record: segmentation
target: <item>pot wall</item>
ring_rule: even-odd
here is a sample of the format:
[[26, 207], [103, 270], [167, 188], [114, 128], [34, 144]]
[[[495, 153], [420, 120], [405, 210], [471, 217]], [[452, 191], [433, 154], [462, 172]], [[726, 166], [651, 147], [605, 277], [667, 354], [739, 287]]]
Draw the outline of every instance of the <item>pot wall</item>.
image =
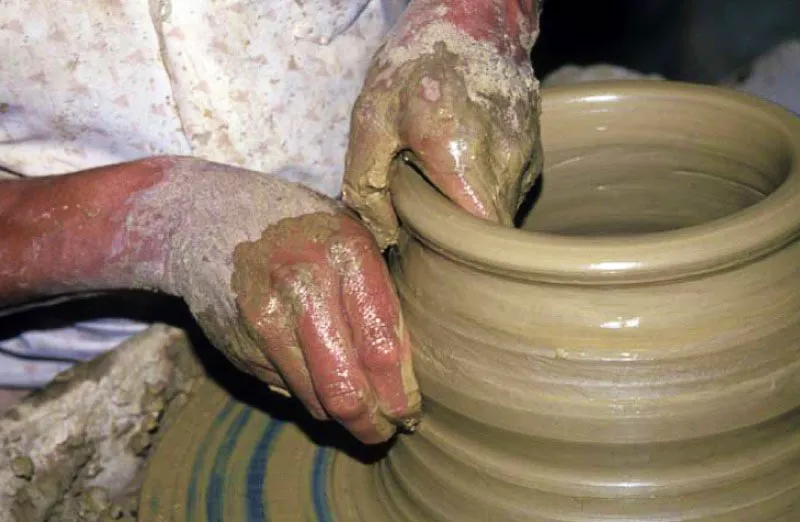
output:
[[[680, 521], [796, 521], [800, 515], [800, 249], [796, 161], [799, 156], [797, 122], [765, 104], [712, 89], [664, 84], [620, 83], [545, 91], [543, 126], [546, 159], [543, 192], [523, 232], [472, 222], [455, 234], [453, 222], [473, 219], [456, 213], [421, 179], [406, 168], [393, 187], [405, 231], [391, 264], [414, 345], [416, 369], [424, 396], [425, 419], [418, 434], [402, 438], [387, 460], [378, 466], [374, 480], [387, 520]], [[591, 223], [591, 193], [585, 186], [617, 192], [620, 217], [670, 199], [658, 212], [660, 231], [620, 229], [610, 235], [588, 227], [558, 238], [558, 222], [571, 219]], [[686, 172], [706, 173], [705, 183], [675, 183], [671, 194], [663, 180]], [[644, 158], [641, 169], [630, 171], [631, 158]], [[658, 197], [647, 196], [648, 185], [662, 191]], [[550, 230], [537, 230], [538, 224], [550, 222]], [[685, 209], [694, 220], [685, 227]], [[584, 187], [581, 199], [570, 195]]]
[[556, 285], [514, 280], [468, 268], [428, 250], [417, 242], [406, 246], [396, 272], [406, 318], [416, 348], [417, 366], [426, 396], [478, 421], [526, 434], [583, 442], [636, 442], [663, 441], [718, 433], [750, 424], [796, 407], [800, 401], [800, 272], [800, 245], [794, 244], [770, 256], [735, 269], [687, 280], [653, 285], [613, 286]]

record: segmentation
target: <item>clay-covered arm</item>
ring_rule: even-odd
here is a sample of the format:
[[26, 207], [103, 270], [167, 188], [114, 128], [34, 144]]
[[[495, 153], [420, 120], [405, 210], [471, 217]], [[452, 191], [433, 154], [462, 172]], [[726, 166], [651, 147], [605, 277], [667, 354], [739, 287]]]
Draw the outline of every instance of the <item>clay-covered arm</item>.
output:
[[539, 0], [414, 0], [376, 55], [353, 113], [343, 192], [345, 201], [358, 211], [383, 247], [396, 241], [398, 225], [389, 194], [391, 163], [401, 152], [412, 158], [433, 184], [458, 205], [475, 216], [511, 225], [516, 210], [538, 175], [542, 159], [539, 135], [539, 88], [528, 56], [539, 32]]
[[389, 41], [391, 45], [412, 43], [416, 35], [437, 24], [447, 24], [475, 40], [490, 45], [501, 56], [513, 56], [519, 63], [528, 60], [539, 30], [540, 0], [413, 0], [398, 25]]
[[126, 164], [80, 172], [72, 175], [0, 181], [0, 304], [56, 294], [135, 287], [158, 288], [165, 275], [167, 238], [173, 227], [165, 222], [147, 238], [137, 237], [132, 231], [129, 219], [136, 196], [163, 182], [165, 175], [160, 160]]
[[380, 442], [392, 436], [395, 425], [413, 425], [419, 412], [419, 395], [411, 367], [410, 341], [402, 326], [399, 305], [387, 270], [369, 232], [336, 203], [301, 186], [261, 174], [191, 158], [167, 157], [140, 161], [57, 177], [2, 183], [0, 195], [0, 301], [17, 300], [55, 293], [130, 288], [158, 290], [183, 297], [211, 340], [235, 365], [273, 386], [291, 390], [318, 419], [336, 419], [364, 442]]

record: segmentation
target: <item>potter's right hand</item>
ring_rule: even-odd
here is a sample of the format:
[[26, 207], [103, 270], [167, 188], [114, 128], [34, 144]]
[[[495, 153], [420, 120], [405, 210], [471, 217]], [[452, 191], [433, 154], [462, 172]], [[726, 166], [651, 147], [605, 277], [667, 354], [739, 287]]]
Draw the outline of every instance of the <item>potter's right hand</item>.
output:
[[389, 196], [391, 164], [400, 153], [407, 153], [434, 185], [463, 209], [479, 217], [510, 225], [522, 199], [535, 181], [542, 157], [539, 138], [538, 87], [528, 55], [538, 32], [539, 2], [535, 0], [414, 0], [382, 48], [376, 54], [352, 116], [343, 193], [345, 202], [359, 213], [383, 248], [396, 240], [398, 223]]

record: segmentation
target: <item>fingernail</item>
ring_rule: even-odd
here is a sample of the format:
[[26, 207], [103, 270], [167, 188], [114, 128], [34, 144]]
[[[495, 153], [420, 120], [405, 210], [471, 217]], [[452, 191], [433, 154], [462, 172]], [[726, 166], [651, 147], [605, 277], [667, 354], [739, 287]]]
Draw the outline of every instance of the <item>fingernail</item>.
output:
[[268, 388], [270, 391], [288, 398], [292, 397], [291, 393], [287, 390], [281, 387], [275, 385], [269, 384], [268, 383]]

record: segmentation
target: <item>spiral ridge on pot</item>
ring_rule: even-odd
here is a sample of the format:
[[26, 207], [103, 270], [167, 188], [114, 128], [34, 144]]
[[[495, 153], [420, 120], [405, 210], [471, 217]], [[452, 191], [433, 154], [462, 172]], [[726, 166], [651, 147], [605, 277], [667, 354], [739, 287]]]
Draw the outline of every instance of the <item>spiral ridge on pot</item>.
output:
[[418, 434], [400, 439], [388, 458], [361, 476], [366, 493], [342, 502], [340, 509], [366, 520], [643, 521], [795, 521], [800, 519], [800, 211], [799, 122], [766, 103], [718, 89], [661, 83], [628, 82], [556, 89], [544, 94], [543, 129], [545, 169], [541, 196], [519, 230], [510, 230], [463, 215], [408, 168], [398, 171], [393, 190], [405, 231], [391, 264], [415, 350], [415, 365], [424, 397], [425, 418]]

